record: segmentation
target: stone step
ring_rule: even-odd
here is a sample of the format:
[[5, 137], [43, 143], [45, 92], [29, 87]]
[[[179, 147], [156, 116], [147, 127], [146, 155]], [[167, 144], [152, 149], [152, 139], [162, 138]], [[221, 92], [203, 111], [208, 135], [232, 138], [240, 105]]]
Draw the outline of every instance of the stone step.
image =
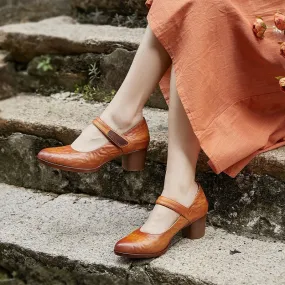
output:
[[0, 50], [0, 99], [8, 98], [9, 97], [13, 96], [15, 92], [13, 86], [13, 77], [9, 74], [14, 73], [13, 67], [12, 69], [11, 66], [5, 62], [7, 60], [8, 54], [7, 52], [3, 51]]
[[61, 195], [51, 194], [0, 184], [0, 266], [7, 272], [13, 272], [19, 281], [24, 280], [26, 285], [57, 284], [112, 285], [138, 284], [145, 285], [163, 284], [168, 285], [177, 284], [184, 285], [188, 284], [223, 285], [227, 284], [236, 285], [248, 284], [253, 285], [283, 285], [285, 281], [285, 244], [278, 242], [269, 242], [254, 240], [229, 234], [222, 230], [207, 226], [205, 237], [199, 240], [187, 240], [177, 236], [173, 245], [166, 254], [156, 259], [134, 261], [113, 255], [113, 248], [116, 241], [141, 225], [148, 214], [147, 210], [141, 207], [84, 195], [66, 194]]
[[[83, 100], [77, 101], [63, 93], [48, 97], [36, 96], [24, 94], [0, 101], [0, 182], [57, 193], [82, 193], [137, 203], [154, 203], [163, 188], [167, 150], [167, 111], [145, 108], [145, 116], [149, 124], [151, 135], [147, 166], [144, 171], [135, 173], [122, 171], [119, 161], [109, 163], [96, 173], [88, 174], [81, 174], [58, 171], [39, 164], [36, 158], [36, 154], [45, 147], [71, 143], [95, 116], [100, 114], [107, 105], [101, 103], [93, 104], [87, 103]], [[198, 164], [198, 173], [197, 178], [204, 187], [210, 203], [209, 220], [211, 224], [221, 227], [229, 231], [249, 236], [255, 235], [259, 238], [264, 237], [272, 237], [276, 239], [284, 240], [285, 236], [285, 147], [259, 155], [234, 180], [223, 174], [217, 175], [212, 172], [207, 165], [207, 158], [202, 152]]]
[[21, 62], [27, 62], [37, 56], [47, 54], [65, 54], [69, 55], [73, 54], [92, 53], [109, 53], [120, 47], [130, 50], [135, 50], [138, 46], [144, 32], [142, 28], [131, 29], [123, 27], [85, 25], [76, 23], [71, 17], [58, 17], [48, 19], [35, 23], [27, 23], [13, 24], [0, 27], [0, 48], [10, 51], [13, 58]]
[[[7, 86], [1, 96], [10, 96], [17, 92], [36, 92], [43, 95], [49, 95], [63, 90], [83, 94], [84, 98], [90, 101], [94, 100], [102, 102], [109, 102], [121, 85], [131, 65], [141, 38], [145, 29], [132, 29], [119, 27], [84, 25], [79, 24], [70, 17], [57, 17], [35, 23], [23, 23], [0, 27], [0, 47], [10, 52], [9, 56], [0, 59], [0, 85]], [[158, 87], [147, 103], [148, 106], [164, 109], [168, 108]]]

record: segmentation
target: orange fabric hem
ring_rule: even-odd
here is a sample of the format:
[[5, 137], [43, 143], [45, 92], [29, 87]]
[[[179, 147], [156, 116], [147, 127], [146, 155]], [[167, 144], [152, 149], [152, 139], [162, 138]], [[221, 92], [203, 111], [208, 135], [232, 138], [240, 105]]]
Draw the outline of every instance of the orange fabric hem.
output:
[[[162, 27], [158, 21], [156, 21], [155, 15], [150, 8], [148, 16], [148, 21], [149, 25], [157, 39], [158, 39], [168, 53], [172, 60], [173, 67], [175, 71], [176, 77], [176, 84], [178, 93], [191, 125], [192, 125], [193, 130], [199, 141], [202, 149], [208, 157], [209, 159], [208, 163], [212, 170], [217, 174], [223, 172], [233, 178], [237, 176], [240, 171], [255, 157], [259, 154], [265, 152], [278, 148], [285, 145], [285, 136], [284, 141], [276, 143], [266, 148], [261, 149], [251, 154], [249, 153], [241, 160], [228, 167], [227, 162], [216, 157], [215, 158], [212, 152], [209, 150], [214, 148], [211, 144], [211, 140], [202, 134], [195, 124], [194, 120], [193, 115], [187, 106], [191, 106], [191, 101], [190, 103], [187, 94], [187, 90], [184, 89], [182, 80], [180, 78], [180, 69], [177, 63], [176, 58], [172, 49], [167, 42], [167, 39], [163, 35]], [[164, 90], [163, 86], [160, 82], [162, 92], [167, 103], [169, 103], [168, 90]], [[240, 100], [231, 106], [230, 105], [231, 109], [234, 109], [236, 105], [240, 104], [244, 100]], [[165, 75], [163, 80], [169, 79], [170, 68]], [[261, 94], [257, 96], [268, 96], [268, 94]], [[222, 164], [227, 167], [221, 167]], [[218, 159], [221, 163], [217, 163]], [[165, 86], [165, 80], [164, 83]]]

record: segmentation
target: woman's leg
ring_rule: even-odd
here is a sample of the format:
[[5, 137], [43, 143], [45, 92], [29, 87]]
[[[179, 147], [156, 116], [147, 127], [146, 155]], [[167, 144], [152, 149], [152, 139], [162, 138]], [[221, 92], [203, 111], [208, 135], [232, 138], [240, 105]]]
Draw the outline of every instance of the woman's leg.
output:
[[[163, 75], [169, 67], [171, 63], [171, 59], [163, 47], [154, 35], [150, 28], [147, 27], [146, 32], [140, 45], [130, 69], [122, 85], [114, 98], [100, 117], [107, 124], [120, 133], [122, 133], [128, 130], [142, 119], [142, 110], [146, 102], [156, 87]], [[71, 146], [78, 151], [88, 152], [98, 148], [105, 144], [107, 140], [95, 126], [89, 125]]]
[[[178, 95], [176, 87], [176, 79], [174, 69], [172, 69], [171, 77], [170, 92], [169, 117], [168, 122], [169, 138], [168, 151], [167, 168], [164, 189], [162, 195], [176, 201], [185, 206], [189, 207], [193, 201], [198, 189], [195, 179], [196, 167], [198, 157], [200, 150], [200, 145], [198, 140], [192, 129], [191, 125]], [[155, 234], [159, 234], [164, 232], [175, 222], [179, 215], [173, 211], [165, 207], [158, 205], [157, 204], [151, 213], [148, 220], [141, 229], [141, 231]]]

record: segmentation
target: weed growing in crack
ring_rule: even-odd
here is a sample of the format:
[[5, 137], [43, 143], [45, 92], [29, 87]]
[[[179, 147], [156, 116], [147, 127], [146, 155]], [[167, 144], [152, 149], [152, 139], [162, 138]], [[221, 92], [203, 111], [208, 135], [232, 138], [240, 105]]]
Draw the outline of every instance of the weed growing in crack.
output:
[[92, 64], [91, 63], [88, 71], [89, 78], [91, 85], [95, 85], [96, 81], [100, 78], [100, 72], [99, 68], [98, 68], [96, 63]]
[[53, 67], [51, 63], [51, 58], [48, 56], [42, 56], [37, 66], [37, 69], [44, 72], [51, 71], [53, 70]]

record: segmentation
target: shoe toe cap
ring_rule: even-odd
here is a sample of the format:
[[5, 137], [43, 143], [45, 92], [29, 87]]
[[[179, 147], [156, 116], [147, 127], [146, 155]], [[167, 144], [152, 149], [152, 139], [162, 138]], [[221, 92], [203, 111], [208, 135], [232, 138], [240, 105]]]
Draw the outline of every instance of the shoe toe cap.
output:
[[157, 237], [156, 235], [147, 234], [142, 232], [139, 231], [141, 230], [137, 230], [132, 233], [124, 238], [118, 241], [115, 246], [114, 251], [117, 255], [143, 255], [152, 253], [159, 249]]
[[115, 246], [114, 248], [114, 252], [117, 253], [132, 253], [134, 250], [134, 245], [133, 245], [128, 242], [124, 240], [126, 239], [121, 239], [123, 240], [118, 241]]
[[70, 146], [66, 146], [62, 147], [56, 147], [46, 148], [42, 150], [38, 153], [37, 158], [42, 161], [53, 163], [59, 163], [63, 160], [61, 159], [65, 159], [66, 155], [71, 154], [71, 151]]
[[50, 157], [50, 155], [49, 148], [48, 148], [41, 150], [37, 155], [37, 157], [39, 160], [48, 161]]

